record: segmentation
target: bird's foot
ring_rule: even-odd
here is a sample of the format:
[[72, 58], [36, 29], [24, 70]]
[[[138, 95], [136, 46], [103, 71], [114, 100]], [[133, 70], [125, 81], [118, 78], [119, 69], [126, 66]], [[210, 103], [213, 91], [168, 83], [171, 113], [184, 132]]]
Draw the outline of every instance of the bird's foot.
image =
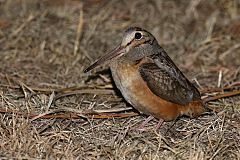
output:
[[136, 129], [136, 130], [141, 131], [145, 131], [146, 130], [145, 125], [153, 119], [155, 118], [153, 116], [149, 116], [146, 120], [145, 118], [145, 121], [140, 124]]
[[[153, 119], [155, 118], [153, 116], [149, 116], [147, 119], [136, 128], [135, 129], [142, 132], [147, 130], [145, 126], [145, 125]], [[161, 129], [160, 128], [162, 125], [164, 121], [163, 119], [159, 119], [159, 121], [155, 128], [155, 130]]]

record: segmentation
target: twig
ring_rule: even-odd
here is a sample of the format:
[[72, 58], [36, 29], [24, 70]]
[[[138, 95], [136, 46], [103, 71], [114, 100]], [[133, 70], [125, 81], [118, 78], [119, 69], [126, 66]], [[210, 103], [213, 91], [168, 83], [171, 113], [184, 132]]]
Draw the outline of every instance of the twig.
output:
[[77, 29], [77, 35], [75, 40], [74, 49], [74, 55], [76, 55], [78, 51], [79, 47], [79, 42], [81, 39], [83, 27], [84, 22], [83, 24], [83, 10], [81, 5], [79, 16], [79, 21]]
[[236, 86], [239, 86], [240, 85], [240, 81], [238, 82], [234, 82], [231, 84], [225, 87], [220, 88], [216, 87], [218, 88], [207, 88], [199, 89], [201, 94], [215, 92], [223, 92], [224, 90], [228, 90]]
[[126, 111], [133, 110], [133, 108], [132, 107], [129, 107], [125, 108], [117, 108], [107, 109], [103, 110], [105, 109], [99, 110], [94, 110], [95, 112], [100, 113], [113, 113]]
[[49, 101], [47, 106], [46, 111], [48, 111], [52, 104], [55, 96], [55, 92], [53, 91], [49, 98]]
[[32, 21], [36, 16], [34, 16], [31, 14], [30, 14], [25, 23], [21, 24], [16, 30], [13, 30], [15, 31], [11, 33], [10, 36], [11, 37], [15, 36], [16, 35], [20, 32], [26, 27], [28, 23]]
[[218, 95], [211, 97], [207, 97], [203, 99], [203, 103], [208, 103], [206, 102], [212, 101], [223, 98], [228, 97], [235, 96], [240, 94], [240, 90], [236, 91], [232, 91], [234, 92], [225, 93], [220, 95]]
[[237, 44], [236, 44], [232, 47], [220, 55], [219, 58], [220, 60], [224, 60], [225, 57], [229, 54], [234, 53], [234, 50], [238, 49], [239, 47], [240, 49], [240, 43], [239, 43]]
[[114, 92], [114, 90], [98, 89], [85, 89], [81, 90], [73, 91], [61, 94], [54, 97], [54, 101], [55, 101], [60, 98], [73, 95], [80, 94], [113, 94]]
[[220, 88], [222, 80], [222, 74], [223, 76], [222, 70], [219, 71], [218, 82], [217, 87], [219, 87]]
[[[30, 89], [33, 93], [33, 91], [37, 92], [41, 92], [47, 94], [49, 94], [53, 92], [54, 91], [56, 93], [69, 93], [75, 91], [77, 91], [81, 90], [82, 92], [86, 91], [86, 93], [90, 93], [94, 92], [89, 90], [93, 90], [97, 92], [98, 94], [98, 89], [100, 92], [100, 90], [104, 92], [101, 94], [107, 93], [105, 94], [110, 94], [114, 93], [114, 91], [109, 89], [112, 89], [108, 86], [84, 86], [76, 87], [60, 88], [46, 88], [30, 87], [28, 86], [27, 85], [28, 90]], [[1, 87], [3, 87], [15, 89], [23, 89], [20, 86], [14, 85], [0, 84]], [[103, 89], [105, 88], [110, 88], [108, 89]], [[26, 88], [26, 85], [24, 85], [25, 86]], [[104, 90], [106, 91], [103, 91]]]
[[[32, 116], [34, 115], [30, 116], [29, 117], [29, 118], [32, 117], [31, 121], [33, 121], [40, 118], [46, 117], [48, 115], [59, 112], [63, 112], [62, 111], [61, 109], [55, 109], [57, 110], [48, 111], [44, 113], [38, 115]], [[82, 117], [85, 118], [87, 118], [82, 115], [80, 116], [78, 114], [78, 117]], [[56, 115], [51, 115], [54, 116]], [[76, 114], [75, 112], [74, 114]]]
[[90, 117], [88, 118], [92, 117], [90, 118], [98, 119], [102, 119], [117, 118], [124, 118], [131, 117], [139, 115], [140, 114], [135, 112], [132, 112], [128, 113], [118, 113], [120, 114], [112, 113], [97, 115], [88, 116]]
[[[66, 108], [62, 109], [58, 109], [46, 112], [42, 114], [38, 114], [28, 113], [22, 112], [15, 110], [0, 108], [0, 113], [10, 114], [14, 114], [13, 113], [26, 118], [31, 118], [32, 120], [32, 121], [40, 118], [43, 119], [52, 119], [56, 118], [61, 119], [70, 119], [89, 118], [99, 119], [118, 118], [124, 118], [138, 115], [140, 114], [135, 112], [125, 113], [98, 113], [95, 111], [91, 112], [87, 111], [84, 111], [74, 112], [78, 110], [73, 109], [74, 113], [73, 112], [69, 113], [72, 109], [66, 110]], [[64, 112], [68, 111], [68, 113], [59, 114], [55, 114], [53, 113]], [[98, 112], [100, 111], [101, 112], [99, 109]]]
[[22, 82], [18, 80], [18, 83], [21, 87], [24, 93], [24, 95], [26, 95], [26, 91], [25, 91], [24, 87], [32, 93], [34, 94], [36, 93], [32, 90], [33, 89], [27, 86], [27, 85]]

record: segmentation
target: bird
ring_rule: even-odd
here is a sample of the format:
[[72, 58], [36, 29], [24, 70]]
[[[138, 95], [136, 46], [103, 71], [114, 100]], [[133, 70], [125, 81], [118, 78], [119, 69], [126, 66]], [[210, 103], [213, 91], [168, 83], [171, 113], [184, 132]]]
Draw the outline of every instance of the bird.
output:
[[120, 91], [125, 100], [141, 113], [149, 115], [148, 121], [154, 118], [161, 120], [160, 124], [165, 121], [173, 121], [184, 115], [192, 118], [200, 116], [205, 112], [209, 111], [201, 98], [200, 92], [198, 90], [186, 77], [175, 64], [165, 51], [159, 44], [155, 37], [148, 31], [139, 27], [130, 27], [124, 31], [121, 43], [114, 49], [100, 58], [84, 70], [85, 73], [104, 63], [108, 63], [109, 64], [113, 79], [117, 87]]

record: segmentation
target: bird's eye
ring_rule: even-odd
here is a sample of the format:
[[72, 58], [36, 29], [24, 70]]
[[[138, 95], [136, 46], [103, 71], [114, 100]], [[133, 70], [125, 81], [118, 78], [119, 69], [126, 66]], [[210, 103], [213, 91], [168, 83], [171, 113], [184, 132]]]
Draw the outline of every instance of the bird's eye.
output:
[[140, 40], [142, 38], [142, 34], [138, 32], [136, 33], [135, 34], [135, 39]]

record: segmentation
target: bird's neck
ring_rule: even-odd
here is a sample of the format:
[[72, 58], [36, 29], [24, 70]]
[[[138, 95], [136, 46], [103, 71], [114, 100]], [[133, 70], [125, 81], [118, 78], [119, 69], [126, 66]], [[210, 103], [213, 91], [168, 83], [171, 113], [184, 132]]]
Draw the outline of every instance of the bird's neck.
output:
[[113, 67], [117, 69], [119, 66], [127, 66], [125, 67], [130, 66], [128, 67], [133, 66], [134, 66], [140, 62], [142, 60], [132, 60], [126, 57], [122, 56], [123, 57], [119, 57], [119, 58], [115, 60], [110, 63], [110, 67]]

